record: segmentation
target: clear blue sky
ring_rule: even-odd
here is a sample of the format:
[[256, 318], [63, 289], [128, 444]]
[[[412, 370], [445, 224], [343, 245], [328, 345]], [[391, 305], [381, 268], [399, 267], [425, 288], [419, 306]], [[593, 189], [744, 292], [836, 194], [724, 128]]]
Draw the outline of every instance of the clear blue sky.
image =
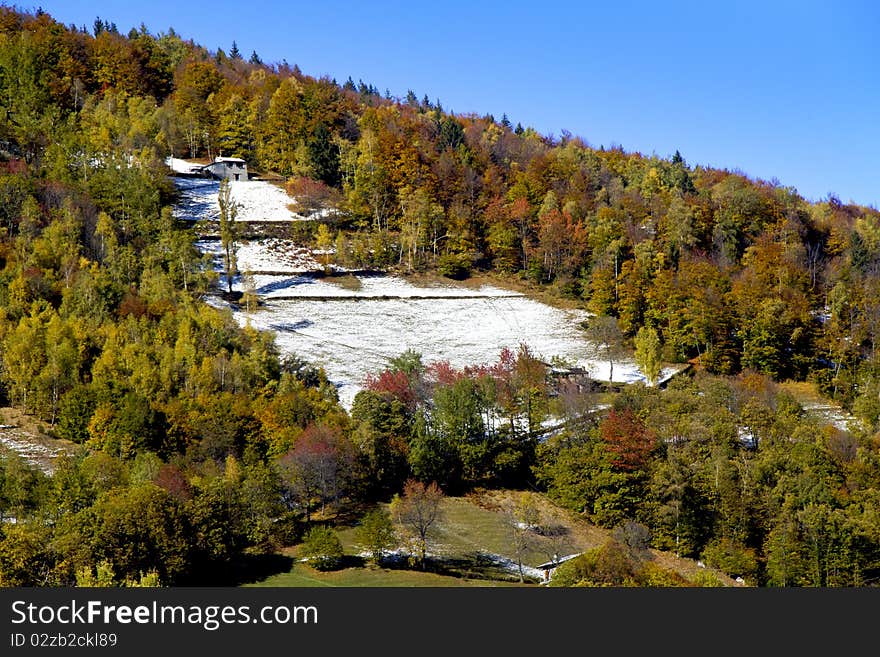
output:
[[91, 27], [96, 16], [115, 23], [122, 33], [142, 23], [154, 34], [170, 28], [210, 49], [229, 49], [234, 39], [245, 57], [255, 50], [265, 62], [297, 63], [305, 74], [346, 80], [349, 76], [401, 97], [409, 90], [440, 100], [447, 111], [507, 116], [546, 135], [567, 130], [595, 146], [619, 144], [626, 150], [669, 157], [677, 148], [688, 163], [743, 170], [746, 174], [794, 187], [808, 199], [819, 200], [834, 192], [841, 200], [880, 207], [880, 3], [869, 1], [744, 1], [712, 2], [604, 0], [600, 2], [436, 1], [387, 2], [175, 0], [125, 1], [47, 0], [37, 5], [63, 23]]

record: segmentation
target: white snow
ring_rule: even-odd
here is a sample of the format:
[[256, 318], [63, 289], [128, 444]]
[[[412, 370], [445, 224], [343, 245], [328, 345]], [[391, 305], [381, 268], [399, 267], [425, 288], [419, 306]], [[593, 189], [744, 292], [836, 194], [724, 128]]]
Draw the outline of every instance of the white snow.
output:
[[188, 161], [180, 158], [168, 157], [166, 159], [166, 163], [171, 169], [175, 173], [189, 174], [195, 172], [196, 169], [201, 166], [200, 164]]
[[[288, 206], [295, 201], [283, 189], [267, 181], [258, 180], [230, 181], [230, 195], [238, 207], [236, 221], [245, 222], [288, 222], [307, 219], [293, 212]], [[207, 179], [174, 177], [174, 181], [181, 193], [180, 201], [174, 210], [174, 216], [184, 220], [203, 220], [216, 221], [219, 217], [219, 207], [218, 202], [219, 182]]]
[[[241, 242], [237, 245], [236, 254], [238, 272], [271, 272], [275, 274], [317, 272], [322, 271], [322, 265], [316, 259], [312, 251], [289, 240], [277, 238], [268, 238], [260, 240]], [[214, 255], [214, 266], [216, 271], [222, 271], [222, 248], [219, 240], [200, 240], [196, 242], [196, 247], [203, 252]]]
[[310, 299], [267, 301], [265, 307], [248, 315], [242, 312], [234, 313], [241, 324], [250, 321], [253, 327], [275, 331], [277, 344], [282, 353], [294, 353], [324, 368], [329, 378], [337, 385], [342, 404], [348, 409], [368, 374], [377, 374], [387, 367], [388, 360], [411, 348], [422, 354], [424, 362], [447, 360], [456, 367], [496, 361], [503, 346], [516, 349], [520, 341], [527, 342], [535, 352], [573, 355], [582, 346], [576, 338], [575, 318], [525, 298], [419, 299], [360, 300], [350, 296], [336, 301]]
[[[252, 277], [256, 293], [265, 299], [279, 299], [340, 298], [382, 300], [390, 299], [453, 298], [519, 298], [521, 294], [493, 286], [484, 285], [479, 288], [470, 288], [465, 286], [436, 284], [428, 286], [417, 286], [400, 277], [379, 275], [364, 275], [352, 276], [358, 281], [357, 289], [352, 289], [336, 282], [334, 277], [323, 277], [296, 275], [289, 276], [256, 274]], [[233, 290], [243, 291], [242, 281], [239, 276], [233, 282]], [[238, 271], [247, 271], [239, 261]], [[225, 285], [225, 278], [221, 276], [221, 284]], [[251, 271], [260, 271], [252, 266]]]
[[755, 435], [748, 427], [741, 426], [737, 428], [737, 435], [738, 439], [743, 446], [750, 449], [754, 449], [757, 445], [757, 441]]
[[[23, 432], [14, 431], [6, 435], [0, 434], [0, 448], [8, 450], [17, 454], [29, 464], [40, 469], [47, 474], [51, 475], [54, 469], [51, 461], [61, 453], [60, 449], [41, 444]], [[14, 429], [14, 427], [5, 425], [1, 429]], [[2, 449], [0, 449], [0, 455], [2, 455]]]
[[[338, 389], [341, 403], [348, 409], [368, 374], [377, 374], [387, 367], [388, 360], [408, 349], [419, 351], [425, 363], [447, 360], [453, 367], [495, 363], [504, 346], [515, 351], [522, 342], [547, 363], [555, 356], [588, 371], [597, 380], [609, 381], [610, 365], [585, 338], [579, 324], [590, 315], [585, 311], [561, 310], [495, 286], [475, 288], [456, 283], [419, 286], [396, 276], [356, 276], [356, 284], [308, 274], [322, 270], [314, 254], [284, 239], [263, 239], [239, 244], [237, 255], [239, 272], [252, 272], [251, 280], [264, 305], [250, 313], [234, 310], [238, 323], [276, 332], [276, 342], [282, 354], [293, 353], [323, 368]], [[292, 201], [283, 190], [265, 181], [230, 182], [233, 197], [241, 204], [238, 221], [289, 221], [301, 218], [286, 207]], [[192, 220], [217, 218], [217, 181], [177, 177], [174, 182], [182, 192], [182, 200], [175, 209], [176, 216]], [[613, 382], [629, 383], [646, 380], [631, 359], [613, 363]], [[201, 240], [198, 248], [215, 255], [215, 269], [222, 271], [219, 241]], [[661, 382], [679, 369], [666, 367], [661, 374]], [[240, 275], [233, 280], [234, 289], [244, 291]], [[208, 302], [217, 307], [228, 305], [216, 297]]]
[[[492, 562], [501, 568], [515, 575], [519, 576], [519, 565], [512, 559], [499, 554], [488, 552], [480, 549], [479, 553], [482, 557]], [[393, 550], [383, 550], [382, 555], [384, 559], [393, 560], [403, 560], [416, 557], [416, 552], [407, 550], [403, 548], [397, 548]], [[529, 565], [522, 564], [522, 573], [524, 577], [543, 581], [544, 577], [544, 571]], [[364, 558], [368, 558], [372, 557], [372, 553], [367, 550], [363, 549], [358, 552], [358, 556]], [[443, 559], [443, 555], [433, 551], [428, 551], [426, 556]]]
[[[496, 564], [512, 574], [519, 575], [520, 568], [517, 562], [507, 557], [497, 554], [484, 551], [480, 551], [481, 555], [488, 558]], [[526, 577], [543, 581], [544, 577], [544, 571], [534, 567], [522, 564], [522, 574]]]
[[827, 423], [842, 431], [852, 431], [851, 424], [858, 426], [858, 419], [839, 406], [829, 403], [812, 402], [803, 405], [804, 410], [810, 413], [820, 421]]
[[305, 247], [296, 245], [293, 241], [274, 238], [242, 243], [237, 250], [240, 271], [269, 272], [292, 272], [317, 271], [321, 269], [321, 265], [310, 250]]
[[[503, 347], [515, 350], [524, 342], [534, 354], [548, 361], [556, 355], [587, 369], [596, 380], [608, 376], [608, 362], [597, 358], [594, 346], [584, 339], [579, 325], [584, 313], [559, 309], [491, 287], [475, 290], [453, 287], [421, 288], [395, 277], [358, 277], [363, 287], [355, 292], [334, 286], [329, 280], [303, 277], [258, 277], [257, 292], [266, 300], [263, 307], [250, 313], [234, 311], [238, 323], [276, 332], [276, 343], [282, 353], [293, 353], [323, 367], [331, 381], [337, 386], [341, 402], [348, 410], [368, 374], [377, 374], [387, 367], [388, 360], [411, 348], [422, 354], [423, 363], [448, 360], [453, 367], [495, 363]], [[632, 361], [614, 363], [614, 382], [645, 380]], [[376, 299], [393, 292], [399, 293], [396, 298]], [[273, 299], [273, 294], [295, 298]]]

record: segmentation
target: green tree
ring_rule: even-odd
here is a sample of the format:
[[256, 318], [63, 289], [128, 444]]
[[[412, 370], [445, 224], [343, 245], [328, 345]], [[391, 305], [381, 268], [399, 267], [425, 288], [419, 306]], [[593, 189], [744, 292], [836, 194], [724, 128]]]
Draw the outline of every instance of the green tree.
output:
[[193, 578], [216, 577], [210, 573], [218, 568], [227, 568], [248, 548], [247, 523], [250, 510], [245, 507], [239, 492], [240, 482], [237, 476], [215, 476], [194, 482], [194, 490], [185, 504], [186, 515], [190, 526], [187, 542], [193, 552], [191, 569]]
[[220, 233], [221, 247], [223, 251], [224, 274], [226, 279], [229, 294], [232, 295], [233, 279], [237, 272], [237, 260], [236, 256], [238, 233], [236, 222], [238, 211], [238, 204], [232, 197], [229, 181], [225, 179], [220, 182], [218, 196]]
[[635, 339], [635, 359], [636, 363], [644, 374], [649, 385], [654, 386], [657, 382], [662, 368], [661, 355], [661, 344], [659, 336], [656, 330], [651, 327], [642, 326], [639, 330]]
[[372, 560], [376, 563], [380, 561], [384, 552], [396, 546], [397, 539], [391, 516], [384, 508], [376, 508], [367, 512], [362, 518], [357, 530], [357, 539], [369, 552]]
[[223, 104], [218, 114], [217, 142], [222, 154], [249, 159], [252, 155], [254, 138], [253, 133], [254, 127], [250, 115], [250, 111], [246, 101], [240, 94], [232, 94]]
[[487, 404], [476, 381], [469, 378], [462, 378], [450, 385], [438, 386], [434, 393], [429, 430], [437, 442], [448, 445], [457, 456], [455, 461], [461, 464], [461, 474], [449, 472], [443, 480], [449, 483], [456, 482], [461, 476], [466, 482], [474, 483], [480, 480], [485, 474], [490, 452], [484, 421]]
[[180, 123], [192, 158], [204, 147], [208, 149], [209, 157], [211, 157], [211, 138], [215, 129], [215, 118], [209, 98], [223, 87], [223, 77], [212, 63], [204, 61], [191, 61], [183, 67], [175, 77], [175, 90], [173, 98], [176, 111], [181, 118]]
[[703, 551], [702, 557], [706, 564], [715, 567], [733, 577], [741, 577], [748, 582], [755, 583], [758, 572], [757, 556], [754, 549], [743, 545], [732, 539], [723, 538], [711, 541]]
[[84, 443], [88, 438], [88, 424], [97, 405], [97, 397], [93, 389], [89, 386], [80, 384], [69, 391], [61, 398], [57, 430], [62, 437], [77, 443]]
[[340, 180], [340, 165], [339, 148], [333, 141], [331, 133], [322, 122], [315, 129], [307, 144], [310, 167], [313, 177], [332, 187], [338, 186]]
[[526, 344], [522, 342], [517, 351], [516, 360], [514, 365], [512, 382], [515, 388], [521, 411], [525, 416], [530, 440], [548, 413], [547, 366], [533, 354]]
[[336, 533], [328, 527], [322, 526], [313, 526], [306, 535], [299, 552], [300, 556], [320, 570], [331, 570], [337, 568], [341, 563], [344, 554], [342, 545]]
[[407, 453], [409, 449], [407, 441], [412, 427], [404, 405], [400, 400], [388, 397], [372, 390], [362, 390], [356, 394], [350, 414], [354, 424], [352, 439], [357, 446], [365, 469], [365, 480], [370, 491], [383, 496], [399, 489], [405, 480], [408, 473]]
[[59, 547], [75, 555], [75, 562], [84, 566], [101, 563], [104, 559], [112, 563], [118, 577], [137, 580], [144, 573], [156, 570], [161, 581], [174, 585], [182, 581], [191, 571], [192, 540], [185, 517], [179, 505], [168, 492], [152, 484], [143, 484], [137, 487], [116, 489], [101, 497], [93, 506], [77, 515], [72, 527], [59, 538]]
[[55, 572], [56, 556], [50, 546], [52, 537], [51, 529], [41, 522], [24, 522], [14, 524], [4, 523], [0, 532], [0, 587], [31, 587], [62, 584]]

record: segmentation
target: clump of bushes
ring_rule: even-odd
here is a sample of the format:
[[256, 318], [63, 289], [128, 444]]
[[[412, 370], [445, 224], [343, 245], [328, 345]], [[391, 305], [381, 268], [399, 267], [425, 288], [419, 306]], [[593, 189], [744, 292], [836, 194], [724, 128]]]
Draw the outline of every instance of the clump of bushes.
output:
[[334, 531], [327, 527], [321, 526], [316, 526], [311, 528], [306, 535], [299, 554], [318, 570], [332, 570], [337, 568], [341, 565], [343, 556], [343, 548], [339, 538]]

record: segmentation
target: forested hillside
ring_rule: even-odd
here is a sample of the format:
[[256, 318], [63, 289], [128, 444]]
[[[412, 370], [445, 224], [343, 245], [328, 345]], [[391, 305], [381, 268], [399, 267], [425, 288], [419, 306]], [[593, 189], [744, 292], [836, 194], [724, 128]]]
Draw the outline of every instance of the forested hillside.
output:
[[[49, 478], [10, 458], [0, 461], [0, 516], [16, 520], [0, 525], [0, 585], [60, 585], [80, 582], [205, 583], [228, 566], [298, 540], [317, 509], [359, 509], [400, 492], [411, 477], [457, 493], [477, 487], [534, 487], [607, 528], [635, 521], [649, 530], [654, 546], [697, 558], [761, 585], [876, 585], [880, 570], [880, 384], [876, 346], [880, 323], [880, 211], [829, 198], [812, 204], [781, 183], [749, 179], [744, 173], [690, 166], [678, 152], [668, 158], [590, 146], [580, 137], [543, 135], [501, 117], [454, 114], [411, 91], [401, 100], [362, 82], [314, 79], [293, 66], [207, 49], [172, 32], [153, 34], [145, 26], [125, 34], [99, 18], [91, 28], [61, 25], [47, 14], [0, 9], [0, 398], [45, 422], [52, 433], [80, 446]], [[321, 371], [296, 358], [280, 358], [271, 335], [239, 327], [230, 314], [202, 303], [216, 276], [195, 250], [192, 229], [173, 220], [166, 157], [211, 158], [219, 154], [245, 157], [251, 169], [280, 177], [304, 209], [333, 208], [294, 236], [334, 245], [337, 262], [351, 266], [434, 272], [457, 279], [483, 271], [586, 307], [624, 341], [667, 361], [694, 361], [698, 373], [665, 389], [639, 386], [613, 397], [610, 412], [582, 415], [583, 399], [549, 384], [546, 367], [526, 350], [502, 353], [497, 364], [458, 371], [407, 352], [370, 380], [348, 415]], [[860, 418], [848, 432], [820, 424], [776, 384], [806, 380]], [[571, 421], [554, 437], [539, 441], [539, 426], [551, 414]], [[596, 583], [595, 565], [581, 563], [571, 582]]]

